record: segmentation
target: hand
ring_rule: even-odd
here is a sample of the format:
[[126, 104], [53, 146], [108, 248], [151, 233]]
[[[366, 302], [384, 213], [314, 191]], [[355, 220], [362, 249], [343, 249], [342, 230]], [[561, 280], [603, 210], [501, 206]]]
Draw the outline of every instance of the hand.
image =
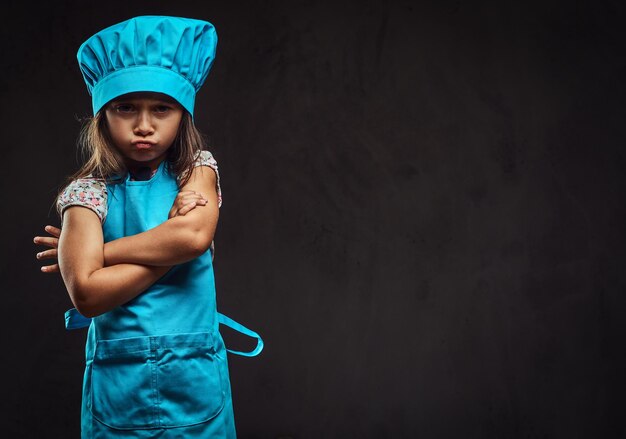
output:
[[[57, 252], [59, 237], [60, 237], [61, 229], [55, 227], [48, 224], [44, 229], [53, 237], [46, 237], [36, 236], [33, 243], [45, 245], [52, 248], [41, 252], [36, 255], [37, 260], [50, 259], [56, 259], [58, 254]], [[50, 265], [41, 267], [41, 271], [47, 273], [60, 273], [58, 263]]]
[[196, 192], [191, 190], [186, 190], [178, 193], [175, 199], [172, 207], [169, 212], [168, 219], [172, 218], [179, 215], [184, 215], [193, 209], [198, 205], [203, 206], [209, 201], [203, 198], [202, 194]]

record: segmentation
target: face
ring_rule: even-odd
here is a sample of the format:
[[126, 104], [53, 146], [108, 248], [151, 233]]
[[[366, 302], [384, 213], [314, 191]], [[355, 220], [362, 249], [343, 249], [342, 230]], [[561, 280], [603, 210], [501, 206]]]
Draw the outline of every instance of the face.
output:
[[140, 166], [148, 166], [152, 169], [156, 169], [161, 162], [165, 159], [167, 151], [175, 139], [183, 114], [183, 107], [172, 98], [164, 94], [149, 92], [138, 92], [124, 95], [117, 98], [108, 103], [105, 110], [110, 133], [113, 141], [118, 150], [124, 157], [129, 168]]

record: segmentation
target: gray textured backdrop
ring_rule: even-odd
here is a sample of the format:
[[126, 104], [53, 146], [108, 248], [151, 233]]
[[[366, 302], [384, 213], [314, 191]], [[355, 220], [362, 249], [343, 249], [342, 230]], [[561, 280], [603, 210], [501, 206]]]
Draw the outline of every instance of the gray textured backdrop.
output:
[[[1, 180], [4, 233], [2, 241], [2, 429], [8, 438], [78, 437], [85, 331], [65, 331], [62, 313], [72, 305], [59, 276], [40, 274], [32, 238], [47, 224], [60, 224], [51, 205], [61, 181], [79, 166], [75, 145], [80, 117], [90, 114], [90, 101], [74, 57], [80, 43], [101, 28], [137, 15], [162, 14], [203, 18], [215, 24], [219, 40], [215, 64], [197, 100], [196, 121], [219, 164], [224, 199], [216, 237], [215, 274], [219, 309], [262, 334], [267, 349], [257, 358], [230, 357], [236, 420], [241, 438], [591, 438], [624, 436], [625, 223], [624, 42], [626, 9], [620, 1], [545, 2], [373, 1], [305, 2], [294, 1], [200, 2], [138, 0], [99, 2], [8, 2], [0, 29], [3, 169]], [[225, 330], [224, 335], [230, 347], [248, 347], [249, 341]]]

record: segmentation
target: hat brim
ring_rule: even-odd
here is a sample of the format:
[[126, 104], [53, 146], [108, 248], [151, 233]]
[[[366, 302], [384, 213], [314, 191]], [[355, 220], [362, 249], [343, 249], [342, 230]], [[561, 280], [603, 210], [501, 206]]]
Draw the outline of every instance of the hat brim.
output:
[[155, 66], [137, 66], [126, 68], [115, 72], [101, 79], [92, 90], [92, 103], [94, 115], [111, 100], [128, 93], [137, 92], [157, 92], [166, 94], [177, 101], [193, 116], [196, 91], [192, 84], [180, 74], [166, 68]]

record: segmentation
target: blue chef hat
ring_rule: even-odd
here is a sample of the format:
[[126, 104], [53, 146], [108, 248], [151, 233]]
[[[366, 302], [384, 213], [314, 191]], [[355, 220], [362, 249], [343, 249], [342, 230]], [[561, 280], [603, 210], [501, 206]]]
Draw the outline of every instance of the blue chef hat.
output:
[[77, 54], [80, 69], [91, 97], [94, 115], [110, 100], [126, 93], [144, 91], [164, 93], [174, 98], [193, 116], [195, 95], [204, 82], [214, 62], [217, 42], [217, 36], [214, 26], [209, 22], [188, 18], [164, 16], [139, 16], [108, 27], [95, 34], [81, 45]]

